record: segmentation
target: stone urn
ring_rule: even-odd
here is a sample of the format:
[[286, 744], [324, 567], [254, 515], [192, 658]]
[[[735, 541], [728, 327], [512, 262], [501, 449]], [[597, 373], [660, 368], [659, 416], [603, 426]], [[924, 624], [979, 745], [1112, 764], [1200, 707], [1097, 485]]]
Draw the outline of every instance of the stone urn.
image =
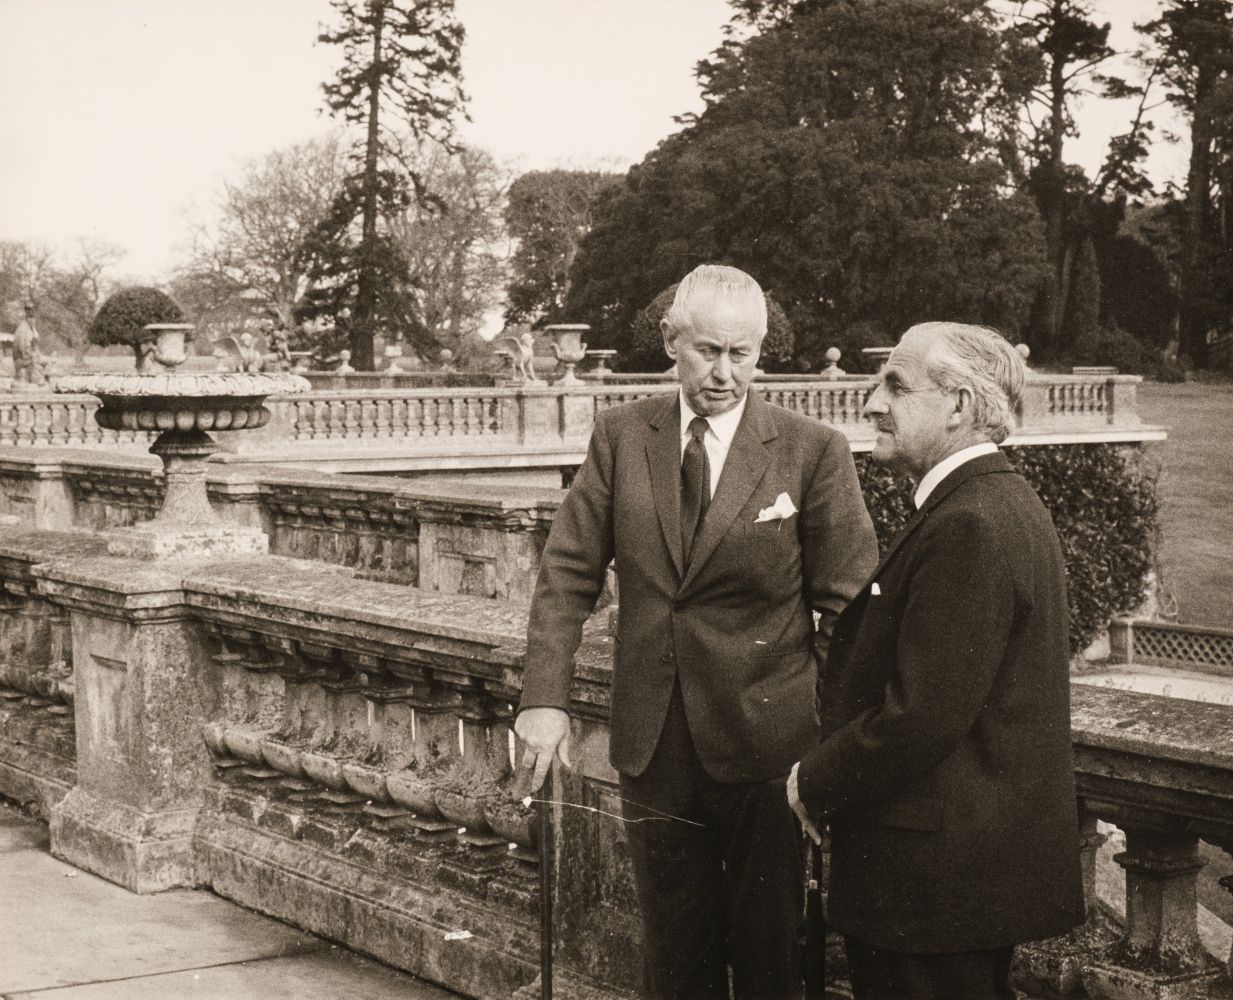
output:
[[559, 362], [564, 366], [564, 372], [557, 380], [557, 385], [579, 385], [581, 381], [574, 372], [575, 367], [585, 358], [587, 350], [583, 337], [591, 328], [586, 324], [555, 324], [545, 327], [545, 333], [552, 338], [552, 349]]
[[[56, 393], [91, 393], [103, 401], [94, 418], [101, 427], [113, 430], [158, 432], [149, 450], [163, 461], [165, 482], [164, 504], [153, 520], [108, 533], [108, 550], [111, 554], [139, 558], [186, 557], [263, 553], [268, 550], [268, 539], [261, 530], [223, 523], [211, 508], [205, 487], [205, 461], [218, 447], [208, 432], [262, 427], [271, 419], [263, 403], [269, 395], [304, 392], [311, 388], [307, 380], [291, 373], [201, 373], [149, 372], [134, 374], [86, 374], [61, 377], [54, 386]], [[192, 330], [177, 324], [146, 327], [155, 334], [147, 343], [147, 357], [161, 365], [175, 366], [187, 358], [185, 343]]]
[[596, 361], [595, 366], [592, 370], [592, 374], [599, 377], [603, 377], [613, 373], [612, 369], [608, 366], [615, 358], [618, 352], [614, 349], [595, 349], [584, 352]]
[[173, 369], [184, 363], [189, 356], [188, 347], [193, 338], [194, 327], [190, 324], [149, 324], [143, 328], [153, 345], [152, 351], [141, 359], [147, 362], [151, 359], [166, 369]]

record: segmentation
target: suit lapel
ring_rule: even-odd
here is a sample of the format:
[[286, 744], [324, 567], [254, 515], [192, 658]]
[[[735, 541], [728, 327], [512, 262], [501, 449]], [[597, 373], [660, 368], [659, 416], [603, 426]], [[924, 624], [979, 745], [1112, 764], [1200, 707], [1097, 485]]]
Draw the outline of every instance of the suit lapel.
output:
[[764, 444], [778, 435], [766, 411], [766, 404], [751, 392], [724, 464], [717, 487], [694, 545], [682, 589], [689, 585], [712, 554], [738, 514], [763, 478], [770, 463], [771, 454]]
[[881, 558], [877, 566], [866, 582], [865, 587], [877, 578], [903, 543], [941, 502], [963, 483], [977, 475], [996, 472], [1011, 472], [1011, 465], [1000, 451], [996, 454], [985, 455], [964, 463], [952, 472], [935, 487], [921, 508], [915, 511], [898, 535], [894, 538]]
[[650, 421], [653, 430], [646, 445], [648, 465], [653, 497], [665, 542], [679, 577], [685, 575], [680, 522], [680, 471], [681, 459], [679, 393], [665, 398], [665, 404], [654, 413]]

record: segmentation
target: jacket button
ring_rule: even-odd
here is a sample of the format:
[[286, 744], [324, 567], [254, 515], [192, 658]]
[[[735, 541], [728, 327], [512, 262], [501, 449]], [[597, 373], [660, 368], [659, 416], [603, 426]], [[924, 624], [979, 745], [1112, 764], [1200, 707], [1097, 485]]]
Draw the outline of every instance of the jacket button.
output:
[[665, 664], [672, 663], [674, 658], [672, 653], [664, 653], [661, 657], [661, 662]]

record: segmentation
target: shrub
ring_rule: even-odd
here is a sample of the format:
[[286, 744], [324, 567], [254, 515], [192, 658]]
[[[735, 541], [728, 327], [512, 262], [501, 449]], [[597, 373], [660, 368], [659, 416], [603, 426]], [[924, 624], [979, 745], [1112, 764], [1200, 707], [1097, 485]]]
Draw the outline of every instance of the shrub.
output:
[[184, 323], [184, 314], [169, 296], [155, 288], [138, 286], [118, 290], [108, 298], [99, 309], [89, 329], [89, 338], [92, 343], [103, 346], [136, 344], [142, 337], [142, 327], [154, 323]]
[[1162, 381], [1173, 382], [1184, 381], [1185, 369], [1175, 360], [1166, 357], [1159, 351], [1128, 332], [1118, 329], [1103, 328], [1078, 337], [1072, 344], [1068, 356], [1071, 364], [1086, 365], [1108, 365], [1116, 367], [1120, 373], [1142, 375]]
[[[1051, 515], [1061, 543], [1068, 578], [1071, 650], [1076, 653], [1086, 648], [1115, 615], [1131, 613], [1145, 599], [1145, 577], [1152, 566], [1158, 511], [1155, 471], [1144, 468], [1140, 451], [1095, 444], [1043, 446], [1005, 449], [1007, 457], [1037, 491]], [[858, 454], [856, 460], [865, 501], [873, 520], [883, 550], [911, 516], [913, 487], [908, 480], [872, 463], [868, 454]]]
[[[664, 352], [660, 323], [673, 301], [679, 282], [659, 293], [635, 318], [628, 348], [619, 358], [621, 370], [655, 372], [668, 368], [671, 363]], [[785, 313], [771, 296], [767, 294], [767, 332], [763, 341], [759, 367], [767, 371], [781, 371], [791, 361], [794, 340], [790, 324]]]

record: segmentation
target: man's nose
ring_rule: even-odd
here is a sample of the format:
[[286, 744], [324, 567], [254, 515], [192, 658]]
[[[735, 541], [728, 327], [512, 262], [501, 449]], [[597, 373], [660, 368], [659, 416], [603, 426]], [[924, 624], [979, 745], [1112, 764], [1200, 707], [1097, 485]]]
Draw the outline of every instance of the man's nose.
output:
[[724, 384], [730, 380], [732, 369], [732, 365], [729, 356], [725, 353], [718, 356], [714, 362], [712, 368], [712, 375], [717, 382]]
[[882, 385], [878, 385], [869, 396], [866, 401], [863, 410], [865, 416], [873, 416], [887, 413], [887, 407]]

